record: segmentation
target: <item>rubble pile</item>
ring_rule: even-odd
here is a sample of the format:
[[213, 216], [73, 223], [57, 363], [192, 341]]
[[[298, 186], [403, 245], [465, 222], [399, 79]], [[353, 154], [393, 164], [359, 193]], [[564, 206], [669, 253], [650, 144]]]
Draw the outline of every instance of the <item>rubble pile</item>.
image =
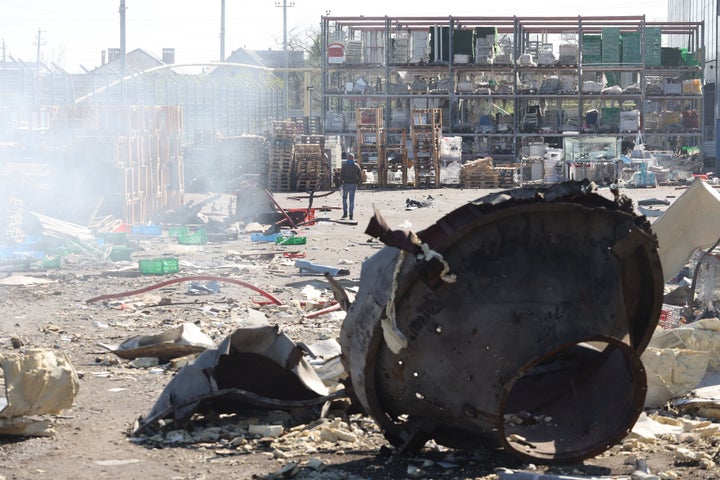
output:
[[[378, 241], [351, 234], [333, 245], [330, 237], [348, 229], [318, 197], [292, 209], [268, 196], [263, 218], [241, 218], [209, 202], [168, 215], [168, 219], [199, 219], [201, 223], [120, 226], [109, 220], [103, 232], [38, 216], [41, 233], [22, 245], [14, 243], [0, 260], [0, 290], [14, 298], [6, 303], [7, 328], [0, 332], [1, 343], [15, 354], [52, 353], [67, 364], [63, 381], [68, 393], [51, 395], [63, 403], [38, 414], [49, 417], [46, 431], [64, 442], [73, 426], [92, 418], [98, 438], [122, 431], [126, 437], [107, 448], [124, 452], [116, 458], [93, 458], [98, 469], [122, 465], [130, 476], [174, 457], [182, 458], [198, 478], [217, 467], [248, 469], [246, 478], [350, 479], [383, 478], [583, 479], [622, 478], [713, 478], [720, 475], [717, 458], [720, 435], [720, 398], [717, 355], [720, 349], [714, 262], [720, 232], [712, 221], [717, 192], [699, 182], [677, 197], [657, 219], [631, 214], [632, 204], [620, 196], [594, 197], [590, 183], [569, 196], [557, 195], [564, 207], [580, 205], [578, 216], [564, 215], [557, 246], [588, 225], [594, 206], [625, 219], [629, 228], [612, 229], [613, 251], [598, 250], [605, 262], [593, 261], [586, 244], [563, 255], [546, 255], [534, 259], [523, 245], [507, 242], [474, 268], [472, 254], [454, 255], [442, 232], [466, 232], [455, 209], [441, 217], [443, 226], [414, 231], [411, 219], [433, 214], [448, 203], [440, 191], [422, 199], [396, 202], [399, 219], [384, 223], [382, 215], [371, 220], [380, 226]], [[483, 318], [499, 318], [502, 309], [468, 315], [453, 314], [454, 322], [442, 323], [435, 298], [457, 285], [477, 291], [450, 303], [459, 310], [487, 290], [512, 297], [503, 305], [520, 305], [523, 294], [539, 287], [550, 306], [570, 304], [552, 282], [551, 272], [570, 272], [569, 262], [576, 257], [586, 261], [570, 288], [577, 288], [596, 273], [619, 258], [644, 274], [622, 274], [622, 283], [598, 281], [591, 290], [602, 305], [585, 301], [574, 325], [588, 327], [592, 341], [560, 342], [540, 362], [522, 362], [505, 398], [510, 406], [497, 419], [505, 439], [498, 447], [475, 441], [475, 425], [492, 418], [479, 402], [462, 402], [461, 440], [450, 420], [431, 438], [436, 424], [427, 402], [462, 397], [467, 375], [450, 375], [437, 364], [450, 365], [446, 351], [461, 352], [462, 340], [440, 345], [415, 358], [406, 354], [407, 378], [396, 375], [392, 368], [368, 368], [384, 381], [378, 400], [397, 427], [376, 416], [377, 403], [364, 404], [353, 353], [341, 334], [341, 323], [360, 318], [370, 324], [373, 316], [362, 314], [367, 288], [381, 288], [390, 300], [376, 302], [382, 318], [374, 338], [383, 346], [370, 357], [382, 365], [423, 337], [440, 338]], [[585, 375], [604, 405], [588, 401], [578, 380], [574, 407], [595, 420], [589, 426], [596, 435], [601, 422], [633, 419], [622, 424], [622, 435], [579, 436], [580, 449], [602, 436], [604, 451], [578, 461], [571, 445], [570, 457], [553, 466], [546, 449], [540, 462], [528, 460], [567, 418], [564, 408], [549, 410], [523, 402], [533, 377], [575, 362], [582, 367], [609, 364], [611, 375]], [[548, 339], [550, 334], [529, 335], [523, 327], [510, 339], [514, 348], [493, 349], [498, 322], [461, 338], [482, 338], [492, 355], [472, 371], [478, 377], [495, 356], [510, 359], [524, 351], [523, 338]], [[528, 208], [537, 194], [522, 189], [472, 203], [474, 222], [502, 209], [506, 222], [512, 208]], [[521, 267], [514, 289], [502, 287], [502, 275], [474, 286], [480, 272], [508, 271], [513, 265]], [[383, 260], [379, 267], [397, 282], [385, 289], [383, 277], [365, 272], [373, 256], [397, 255], [402, 249], [405, 261]], [[655, 270], [641, 268], [655, 239], [663, 271], [652, 275], [651, 287], [638, 279]], [[498, 221], [487, 224], [543, 249], [542, 238]], [[27, 330], [28, 316], [56, 297], [60, 303], [35, 329]], [[620, 297], [633, 300], [614, 310], [605, 287], [619, 284], [632, 290]], [[177, 270], [145, 272], [139, 260], [174, 259]], [[606, 335], [599, 326], [601, 318], [621, 318], [630, 325], [627, 332], [612, 322]], [[12, 406], [15, 381], [6, 371], [0, 382]], [[47, 363], [32, 379], [49, 386], [53, 368]], [[407, 301], [423, 297], [418, 316], [407, 315]], [[524, 325], [531, 306], [511, 318], [514, 325]], [[656, 279], [665, 283], [665, 296], [653, 296]], [[400, 274], [412, 264], [422, 269], [418, 277]], [[411, 279], [418, 278], [426, 295], [417, 297]], [[278, 238], [305, 238], [305, 243], [277, 243]], [[638, 402], [619, 410], [628, 393]], [[38, 430], [15, 431], [20, 436], [44, 435]], [[647, 395], [635, 396], [647, 375]], [[656, 237], [640, 241], [650, 224]], [[561, 269], [536, 268], [558, 260]], [[606, 350], [586, 346], [600, 338]], [[551, 222], [539, 222], [545, 235], [551, 231]], [[177, 241], [182, 236], [200, 239], [195, 244]], [[42, 263], [57, 251], [59, 262]], [[437, 379], [434, 389], [424, 387], [430, 377]], [[492, 391], [490, 387], [471, 389], [481, 395]], [[402, 378], [415, 383], [404, 392]], [[555, 193], [545, 192], [546, 209]], [[596, 240], [609, 231], [598, 226]], [[561, 316], [546, 324], [559, 328]], [[546, 391], [568, 392], [551, 384]], [[406, 415], [407, 406], [424, 408]], [[693, 213], [704, 225], [692, 224]], [[444, 355], [442, 363], [427, 360]]]

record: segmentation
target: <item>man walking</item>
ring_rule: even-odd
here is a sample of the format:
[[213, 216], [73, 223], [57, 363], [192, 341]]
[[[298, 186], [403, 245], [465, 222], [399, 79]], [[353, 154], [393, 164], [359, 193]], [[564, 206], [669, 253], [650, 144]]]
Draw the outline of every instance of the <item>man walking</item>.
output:
[[359, 165], [354, 160], [354, 154], [348, 153], [345, 161], [342, 165], [340, 175], [342, 194], [343, 215], [342, 219], [347, 218], [349, 212], [349, 220], [353, 219], [355, 193], [358, 185], [362, 182], [362, 175]]

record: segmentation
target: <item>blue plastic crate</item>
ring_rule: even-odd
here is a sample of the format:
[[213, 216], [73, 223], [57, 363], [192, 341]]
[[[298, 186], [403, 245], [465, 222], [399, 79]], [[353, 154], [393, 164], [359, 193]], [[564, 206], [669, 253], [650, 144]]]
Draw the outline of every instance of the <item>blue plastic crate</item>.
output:
[[254, 242], [275, 242], [279, 235], [279, 233], [276, 233], [267, 235], [257, 232], [254, 233], [251, 233], [250, 239]]
[[131, 234], [138, 235], [162, 235], [162, 225], [137, 225], [131, 227]]

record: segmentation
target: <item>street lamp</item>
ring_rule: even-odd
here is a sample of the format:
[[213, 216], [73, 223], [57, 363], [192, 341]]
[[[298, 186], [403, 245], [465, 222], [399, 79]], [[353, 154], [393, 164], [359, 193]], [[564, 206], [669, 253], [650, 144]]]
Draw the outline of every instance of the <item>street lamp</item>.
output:
[[283, 109], [284, 119], [288, 119], [288, 67], [289, 69], [288, 54], [287, 29], [287, 8], [294, 6], [294, 1], [282, 0], [282, 2], [278, 1], [275, 2], [275, 7], [283, 7], [283, 56], [284, 60], [283, 79]]

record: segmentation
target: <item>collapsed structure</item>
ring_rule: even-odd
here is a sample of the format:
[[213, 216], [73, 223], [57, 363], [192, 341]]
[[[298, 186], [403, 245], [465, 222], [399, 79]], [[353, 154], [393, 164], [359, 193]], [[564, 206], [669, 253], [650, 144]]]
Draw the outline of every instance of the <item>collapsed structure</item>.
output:
[[656, 240], [645, 217], [634, 214], [630, 200], [618, 195], [613, 201], [596, 193], [591, 182], [568, 182], [544, 189], [526, 188], [492, 194], [458, 208], [418, 234], [389, 230], [377, 214], [365, 232], [383, 240], [388, 246], [363, 263], [359, 293], [342, 326], [340, 341], [354, 399], [379, 423], [389, 441], [404, 450], [417, 450], [430, 439], [452, 447], [469, 448], [481, 445], [500, 447], [519, 457], [544, 464], [574, 462], [597, 455], [625, 437], [641, 413], [646, 392], [646, 378], [640, 356], [652, 336], [662, 306], [663, 278]]

